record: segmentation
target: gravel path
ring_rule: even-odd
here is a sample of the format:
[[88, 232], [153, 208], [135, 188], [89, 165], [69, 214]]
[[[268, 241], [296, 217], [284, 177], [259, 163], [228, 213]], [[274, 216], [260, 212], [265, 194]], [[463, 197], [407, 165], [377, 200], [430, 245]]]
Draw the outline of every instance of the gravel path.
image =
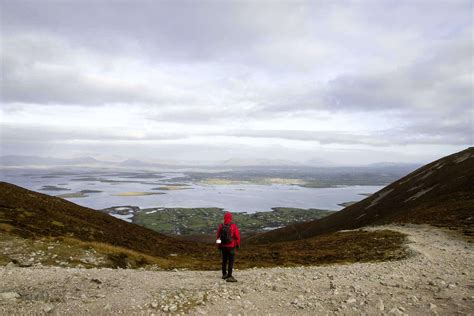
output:
[[474, 315], [474, 246], [436, 228], [427, 226], [406, 225], [377, 227], [368, 229], [387, 228], [409, 234], [409, 246], [413, 251], [413, 256], [403, 261], [379, 263], [367, 263], [310, 267], [237, 270], [235, 276], [239, 282], [227, 283], [220, 279], [220, 272], [182, 271], [153, 271], [137, 270], [85, 269], [50, 267], [27, 268], [7, 267], [0, 268], [0, 314], [50, 313], [55, 314], [130, 314], [155, 315], [168, 313], [232, 315], [245, 314], [357, 314], [366, 313], [370, 315], [386, 313], [390, 315], [469, 314]]

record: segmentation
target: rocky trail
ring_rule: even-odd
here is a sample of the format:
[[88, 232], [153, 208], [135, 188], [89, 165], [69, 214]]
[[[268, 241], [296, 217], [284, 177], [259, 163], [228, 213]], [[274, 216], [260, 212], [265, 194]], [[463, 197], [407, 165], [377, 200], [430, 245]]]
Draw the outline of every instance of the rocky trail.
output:
[[[234, 273], [238, 283], [228, 283], [220, 279], [220, 271], [162, 271], [110, 269], [85, 269], [54, 267], [32, 267], [24, 268], [9, 266], [0, 268], [0, 314], [133, 314], [143, 315], [176, 314], [214, 314], [218, 315], [273, 314], [310, 314], [325, 315], [340, 314], [437, 315], [463, 315], [474, 314], [474, 246], [465, 241], [434, 227], [416, 225], [368, 227], [367, 229], [389, 229], [399, 231], [408, 235], [408, 246], [414, 255], [402, 261], [307, 267], [238, 270]], [[236, 264], [238, 269], [238, 254]]]

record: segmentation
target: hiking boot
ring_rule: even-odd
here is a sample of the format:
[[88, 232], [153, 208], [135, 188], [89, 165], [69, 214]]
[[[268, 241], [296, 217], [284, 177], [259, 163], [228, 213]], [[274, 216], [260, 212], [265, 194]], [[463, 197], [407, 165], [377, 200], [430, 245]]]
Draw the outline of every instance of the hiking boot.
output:
[[237, 280], [232, 276], [228, 276], [226, 279], [227, 282], [237, 282]]
[[223, 276], [222, 274], [222, 279], [227, 279], [228, 277], [227, 273], [226, 275], [225, 273]]

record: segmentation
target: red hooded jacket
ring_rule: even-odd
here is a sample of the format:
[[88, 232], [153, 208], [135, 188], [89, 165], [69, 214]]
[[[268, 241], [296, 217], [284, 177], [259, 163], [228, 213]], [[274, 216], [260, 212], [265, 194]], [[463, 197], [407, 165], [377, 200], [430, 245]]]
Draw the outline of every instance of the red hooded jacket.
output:
[[[236, 224], [232, 223], [232, 215], [230, 212], [226, 212], [224, 216], [224, 224], [228, 224], [231, 223], [230, 226], [231, 234], [232, 238], [232, 242], [228, 244], [218, 244], [218, 247], [233, 248], [239, 246], [240, 246], [240, 233]], [[216, 239], [219, 239], [223, 224], [220, 224], [218, 228], [217, 237]]]

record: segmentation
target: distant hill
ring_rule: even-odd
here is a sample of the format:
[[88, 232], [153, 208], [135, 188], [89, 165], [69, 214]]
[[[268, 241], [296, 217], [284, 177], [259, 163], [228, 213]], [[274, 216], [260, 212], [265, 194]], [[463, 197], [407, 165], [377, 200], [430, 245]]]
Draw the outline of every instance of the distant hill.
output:
[[153, 163], [139, 160], [133, 159], [126, 159], [118, 164], [118, 165], [128, 167], [152, 167], [158, 165]]
[[240, 167], [263, 166], [298, 166], [303, 164], [292, 161], [275, 159], [249, 159], [237, 158], [233, 158], [220, 162], [215, 163], [217, 166]]
[[415, 169], [422, 166], [422, 164], [410, 163], [405, 163], [387, 162], [376, 162], [378, 163], [373, 163], [366, 165], [367, 167], [382, 168], [411, 168]]
[[320, 172], [338, 173], [343, 172], [352, 173], [356, 172], [377, 173], [383, 172], [388, 174], [393, 173], [400, 174], [404, 174], [418, 168], [421, 164], [383, 162], [366, 165], [342, 166], [338, 166], [328, 160], [317, 158], [313, 158], [304, 162], [276, 159], [251, 159], [235, 158], [219, 161], [198, 161], [192, 160], [182, 161], [158, 159], [149, 160], [135, 159], [126, 159], [122, 161], [108, 161], [86, 156], [74, 158], [64, 158], [20, 155], [5, 155], [0, 157], [0, 167], [92, 167], [96, 168], [137, 169], [148, 169], [171, 170], [176, 169], [180, 171], [184, 169], [205, 171], [210, 170], [214, 171], [219, 170], [279, 170], [283, 171], [288, 169], [305, 172], [318, 170]]
[[335, 232], [342, 230], [355, 229], [363, 226], [397, 222], [402, 223], [428, 224], [460, 230], [466, 235], [474, 236], [474, 147], [465, 150], [435, 161], [418, 169], [367, 198], [327, 217], [317, 220], [289, 226], [254, 236], [248, 243], [262, 243], [297, 240]]

